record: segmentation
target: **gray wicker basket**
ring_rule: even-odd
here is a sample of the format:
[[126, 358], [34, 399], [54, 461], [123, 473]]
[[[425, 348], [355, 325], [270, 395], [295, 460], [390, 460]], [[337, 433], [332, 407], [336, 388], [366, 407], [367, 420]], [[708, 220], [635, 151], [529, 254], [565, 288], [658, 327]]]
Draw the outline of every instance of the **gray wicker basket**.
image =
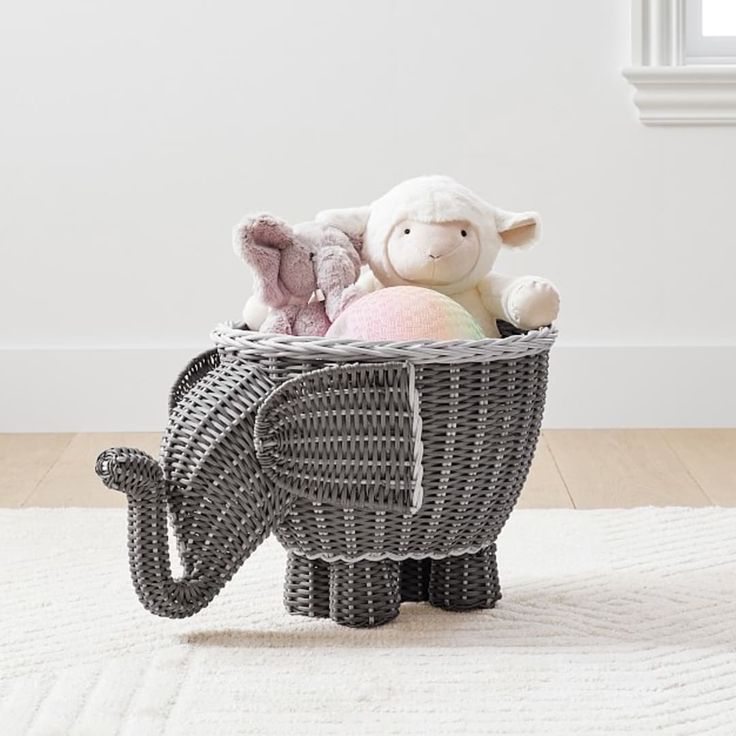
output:
[[[330, 618], [347, 626], [378, 626], [397, 616], [401, 601], [424, 601], [453, 611], [492, 607], [500, 597], [494, 543], [519, 496], [536, 446], [544, 406], [549, 351], [557, 333], [552, 327], [521, 334], [502, 324], [504, 338], [475, 341], [366, 342], [268, 335], [223, 324], [213, 334], [216, 347], [194, 359], [180, 375], [170, 394], [170, 415], [158, 462], [139, 450], [115, 448], [100, 454], [96, 470], [107, 486], [127, 493], [129, 513], [129, 557], [134, 586], [143, 605], [158, 616], [188, 617], [206, 606], [271, 531], [288, 551], [285, 603], [289, 613]], [[168, 521], [174, 529], [184, 574], [173, 579], [168, 550]]]

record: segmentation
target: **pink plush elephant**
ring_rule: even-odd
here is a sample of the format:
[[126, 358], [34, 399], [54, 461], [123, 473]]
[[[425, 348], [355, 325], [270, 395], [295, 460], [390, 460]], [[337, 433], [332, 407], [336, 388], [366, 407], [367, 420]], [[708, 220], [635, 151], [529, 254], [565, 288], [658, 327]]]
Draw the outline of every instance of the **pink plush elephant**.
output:
[[247, 302], [243, 311], [243, 318], [250, 328], [266, 332], [299, 335], [324, 335], [332, 322], [346, 305], [359, 294], [355, 283], [360, 274], [361, 261], [358, 249], [360, 241], [354, 240], [336, 228], [312, 222], [292, 226], [268, 214], [246, 217], [234, 230], [234, 250], [250, 266], [254, 273], [255, 293]]

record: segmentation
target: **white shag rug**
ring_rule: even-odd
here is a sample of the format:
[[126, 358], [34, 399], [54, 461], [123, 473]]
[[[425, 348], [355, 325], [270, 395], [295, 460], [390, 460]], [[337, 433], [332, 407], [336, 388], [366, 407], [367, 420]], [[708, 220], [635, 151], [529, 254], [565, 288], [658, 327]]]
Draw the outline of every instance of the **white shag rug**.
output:
[[406, 604], [396, 621], [378, 630], [349, 630], [326, 621], [287, 616], [280, 602], [285, 553], [270, 539], [205, 611], [186, 621], [159, 620], [139, 607], [128, 578], [123, 510], [28, 510], [0, 511], [0, 734], [82, 735], [291, 734], [522, 734], [736, 734], [736, 509], [642, 509], [626, 511], [515, 511], [499, 541], [499, 565], [504, 597], [495, 610], [460, 614], [445, 612], [423, 604]]

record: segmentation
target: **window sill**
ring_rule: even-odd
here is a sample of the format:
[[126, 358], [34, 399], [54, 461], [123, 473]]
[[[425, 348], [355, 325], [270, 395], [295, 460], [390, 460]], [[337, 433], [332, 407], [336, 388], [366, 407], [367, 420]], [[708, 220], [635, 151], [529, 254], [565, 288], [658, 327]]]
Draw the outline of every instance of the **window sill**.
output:
[[641, 122], [647, 125], [666, 126], [711, 125], [736, 125], [736, 66], [641, 66], [625, 69], [623, 75], [635, 88], [634, 101], [638, 108]]

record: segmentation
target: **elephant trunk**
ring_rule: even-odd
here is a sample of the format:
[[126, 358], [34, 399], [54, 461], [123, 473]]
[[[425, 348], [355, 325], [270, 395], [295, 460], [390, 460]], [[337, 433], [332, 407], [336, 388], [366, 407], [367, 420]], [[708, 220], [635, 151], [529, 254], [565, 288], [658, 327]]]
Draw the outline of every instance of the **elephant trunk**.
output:
[[[141, 450], [116, 448], [104, 452], [97, 458], [96, 471], [107, 487], [124, 492], [128, 501], [128, 541], [131, 576], [138, 597], [145, 608], [156, 615], [172, 618], [188, 617], [206, 607], [247, 558], [271, 531], [275, 523], [276, 513], [266, 504], [258, 504], [260, 513], [240, 518], [237, 533], [227, 527], [219, 534], [205, 523], [208, 517], [200, 518], [200, 522], [181, 530], [176, 524], [191, 511], [182, 507], [182, 497], [165, 479], [158, 462]], [[170, 510], [177, 530], [183, 573], [182, 578], [174, 579], [170, 560], [167, 516]], [[170, 502], [173, 495], [179, 495], [179, 512]], [[222, 509], [214, 514], [222, 520]]]

